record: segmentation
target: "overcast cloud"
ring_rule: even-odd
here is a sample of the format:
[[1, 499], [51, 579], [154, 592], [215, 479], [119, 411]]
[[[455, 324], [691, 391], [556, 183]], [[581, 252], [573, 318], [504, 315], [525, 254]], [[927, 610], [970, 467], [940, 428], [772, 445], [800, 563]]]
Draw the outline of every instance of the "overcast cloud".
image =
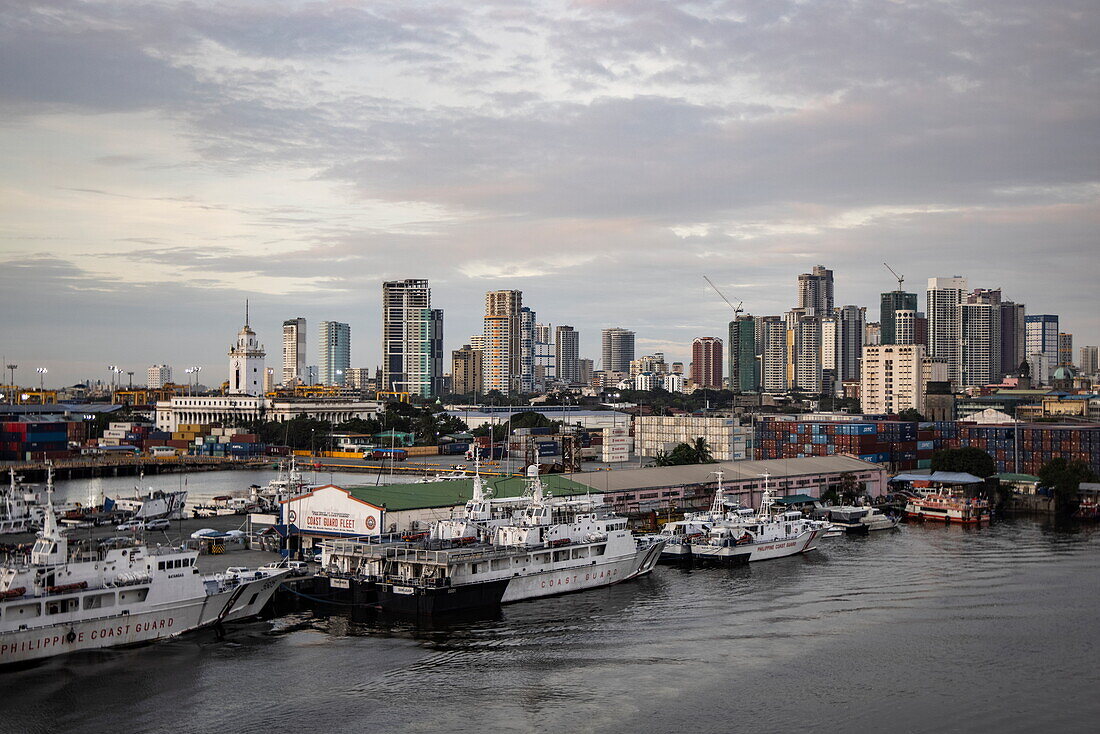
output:
[[0, 272], [5, 305], [0, 352], [28, 369], [46, 365], [59, 382], [104, 375], [109, 362], [143, 373], [147, 364], [202, 365], [211, 382], [222, 377], [247, 296], [271, 366], [279, 362], [281, 320], [300, 315], [310, 320], [310, 362], [315, 362], [316, 323], [324, 318], [351, 322], [354, 366], [375, 366], [379, 360], [381, 280], [429, 277], [435, 306], [445, 309], [446, 349], [457, 348], [479, 329], [484, 290], [517, 287], [542, 321], [582, 330], [582, 356], [598, 358], [598, 329], [621, 325], [638, 331], [639, 347], [685, 360], [693, 336], [723, 335], [730, 312], [700, 277], [706, 273], [751, 314], [779, 314], [794, 305], [796, 276], [820, 262], [836, 271], [837, 304], [863, 304], [877, 321], [879, 292], [895, 286], [882, 261], [906, 275], [906, 287], [923, 294], [927, 277], [964, 274], [974, 287], [999, 287], [1034, 313], [1058, 313], [1078, 345], [1100, 343], [1096, 296], [1100, 179], [1100, 17], [1095, 2], [724, 1], [720, 2], [585, 1], [532, 3], [288, 2], [45, 2], [0, 0]]

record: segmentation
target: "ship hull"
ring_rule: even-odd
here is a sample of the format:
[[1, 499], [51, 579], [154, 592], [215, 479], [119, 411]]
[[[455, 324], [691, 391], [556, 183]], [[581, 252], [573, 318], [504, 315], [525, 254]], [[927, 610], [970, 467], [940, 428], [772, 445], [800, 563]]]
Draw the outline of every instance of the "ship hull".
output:
[[632, 579], [651, 571], [660, 557], [663, 544], [659, 543], [639, 549], [636, 553], [596, 565], [591, 564], [557, 568], [525, 576], [514, 576], [472, 584], [463, 584], [452, 587], [427, 587], [382, 583], [376, 585], [378, 606], [383, 612], [422, 617], [436, 616], [478, 609], [491, 608], [503, 604], [587, 590], [611, 585]]
[[135, 645], [154, 642], [220, 623], [236, 621], [258, 615], [281, 582], [281, 577], [275, 576], [250, 581], [232, 589], [214, 594], [142, 611], [131, 609], [129, 614], [119, 613], [88, 618], [77, 618], [80, 612], [60, 616], [57, 622], [13, 631], [0, 632], [0, 666], [14, 665], [77, 652]]

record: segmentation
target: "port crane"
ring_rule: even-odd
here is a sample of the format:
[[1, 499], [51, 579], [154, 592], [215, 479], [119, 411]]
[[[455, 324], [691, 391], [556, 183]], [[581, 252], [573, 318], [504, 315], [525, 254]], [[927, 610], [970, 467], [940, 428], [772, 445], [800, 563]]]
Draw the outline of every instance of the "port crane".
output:
[[890, 273], [897, 279], [898, 283], [898, 291], [902, 291], [902, 285], [904, 281], [904, 275], [898, 275], [888, 264], [884, 262], [883, 264]]

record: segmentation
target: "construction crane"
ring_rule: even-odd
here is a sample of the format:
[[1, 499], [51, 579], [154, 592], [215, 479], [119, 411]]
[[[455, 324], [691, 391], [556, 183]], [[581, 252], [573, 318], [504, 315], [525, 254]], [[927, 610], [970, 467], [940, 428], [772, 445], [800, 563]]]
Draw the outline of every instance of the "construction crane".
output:
[[904, 276], [897, 274], [888, 264], [884, 262], [883, 264], [892, 275], [897, 279], [898, 283], [898, 291], [902, 291], [902, 285], [904, 281]]
[[706, 275], [703, 275], [704, 279], [733, 310], [736, 320], [743, 311], [741, 307], [743, 304], [743, 300], [735, 307], [732, 303], [715, 285]]

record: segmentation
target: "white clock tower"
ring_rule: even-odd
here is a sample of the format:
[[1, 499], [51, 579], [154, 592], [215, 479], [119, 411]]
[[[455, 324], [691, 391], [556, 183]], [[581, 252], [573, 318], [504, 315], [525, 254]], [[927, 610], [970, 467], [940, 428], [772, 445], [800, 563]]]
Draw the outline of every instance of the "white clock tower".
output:
[[238, 334], [236, 343], [228, 353], [230, 358], [229, 395], [250, 395], [259, 396], [263, 395], [264, 364], [265, 352], [256, 335], [249, 326], [248, 303], [246, 300], [246, 313], [245, 324]]

